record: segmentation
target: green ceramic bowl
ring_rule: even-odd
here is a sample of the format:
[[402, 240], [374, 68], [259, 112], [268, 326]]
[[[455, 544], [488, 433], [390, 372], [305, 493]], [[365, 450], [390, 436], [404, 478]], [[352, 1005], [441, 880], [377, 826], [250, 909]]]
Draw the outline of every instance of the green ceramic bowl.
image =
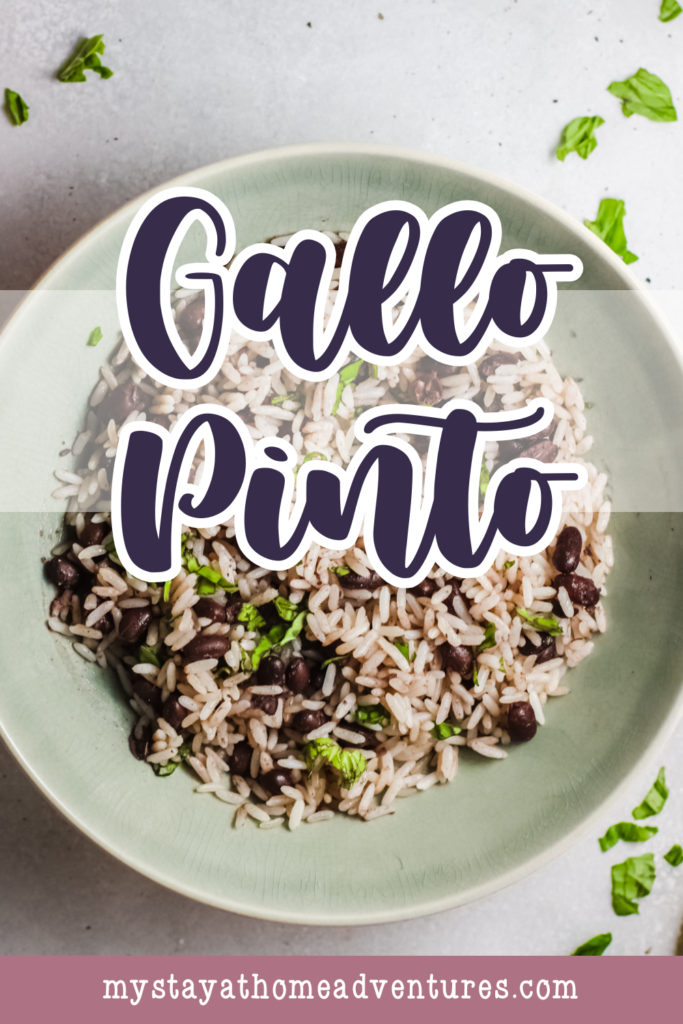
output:
[[[400, 802], [399, 813], [369, 825], [340, 816], [327, 823], [289, 831], [232, 830], [226, 805], [193, 793], [195, 782], [187, 772], [159, 779], [128, 754], [129, 709], [114, 680], [78, 657], [63, 639], [48, 632], [44, 623], [51, 592], [39, 568], [59, 532], [52, 471], [70, 461], [58, 453], [73, 442], [103, 356], [114, 345], [117, 326], [113, 291], [119, 246], [139, 202], [129, 205], [90, 232], [58, 261], [19, 308], [1, 337], [0, 358], [4, 400], [1, 413], [0, 500], [2, 512], [0, 618], [0, 727], [9, 747], [46, 796], [82, 831], [133, 868], [188, 896], [243, 914], [299, 923], [354, 924], [395, 920], [450, 908], [507, 886], [566, 849], [598, 819], [671, 732], [683, 705], [683, 648], [680, 610], [683, 603], [683, 477], [678, 466], [683, 444], [683, 367], [676, 339], [639, 284], [600, 240], [559, 210], [517, 187], [459, 163], [418, 153], [369, 146], [313, 145], [271, 151], [221, 162], [177, 180], [214, 191], [233, 212], [240, 246], [303, 227], [348, 229], [367, 206], [392, 198], [409, 199], [430, 214], [444, 204], [468, 197], [494, 206], [504, 223], [504, 246], [580, 255], [585, 267], [582, 279], [561, 294], [550, 340], [561, 371], [583, 379], [583, 394], [595, 404], [588, 423], [598, 441], [596, 458], [611, 474], [616, 567], [609, 579], [608, 630], [589, 659], [568, 675], [571, 693], [547, 708], [547, 724], [530, 744], [514, 749], [503, 764], [464, 754], [456, 783]], [[105, 332], [99, 349], [86, 348], [85, 341], [96, 324]]]

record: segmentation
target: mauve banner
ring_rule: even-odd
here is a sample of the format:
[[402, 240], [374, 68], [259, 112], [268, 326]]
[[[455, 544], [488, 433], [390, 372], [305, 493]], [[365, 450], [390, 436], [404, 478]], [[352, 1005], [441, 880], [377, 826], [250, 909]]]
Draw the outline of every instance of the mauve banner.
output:
[[222, 1023], [233, 1016], [257, 1024], [263, 1021], [325, 1021], [334, 1024], [392, 1018], [398, 1024], [411, 1024], [425, 1013], [448, 1014], [475, 1021], [535, 1022], [616, 1019], [625, 1024], [646, 1019], [656, 1005], [665, 1016], [679, 998], [681, 975], [676, 958], [637, 959], [639, 983], [633, 984], [636, 957], [606, 957], [595, 963], [587, 958], [556, 957], [530, 958], [508, 957], [122, 957], [25, 957], [6, 957], [0, 963], [4, 1010], [8, 1020], [37, 1021], [61, 1008], [73, 1022], [145, 1020], [154, 1024], [199, 1020]]

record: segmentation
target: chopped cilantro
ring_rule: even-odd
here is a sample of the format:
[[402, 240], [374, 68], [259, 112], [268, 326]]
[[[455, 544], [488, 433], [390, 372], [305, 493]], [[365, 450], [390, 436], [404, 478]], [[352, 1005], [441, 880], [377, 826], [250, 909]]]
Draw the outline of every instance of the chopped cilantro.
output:
[[411, 659], [409, 652], [409, 644], [404, 641], [394, 640], [393, 644], [399, 651], [407, 661], [411, 661], [415, 659], [415, 655], [414, 653]]
[[300, 610], [299, 605], [292, 602], [281, 596], [275, 598], [274, 602], [281, 619], [292, 622]]
[[473, 684], [476, 688], [478, 684], [478, 675], [477, 658], [479, 654], [488, 649], [495, 647], [496, 643], [495, 634], [495, 623], [489, 622], [485, 630], [485, 640], [473, 650]]
[[683, 849], [680, 844], [674, 844], [671, 848], [664, 856], [664, 858], [672, 867], [680, 866], [683, 862]]
[[271, 400], [271, 404], [277, 405], [285, 402], [286, 401], [299, 401], [300, 399], [299, 395], [295, 392], [293, 393], [286, 393], [288, 394], [274, 396]]
[[656, 876], [653, 853], [648, 853], [637, 857], [632, 857], [620, 864], [613, 865], [611, 870], [612, 882], [612, 905], [615, 912], [618, 916], [626, 916], [640, 913], [635, 900], [646, 896], [651, 892]]
[[99, 326], [94, 328], [90, 334], [87, 342], [87, 346], [94, 347], [102, 340], [103, 334]]
[[23, 99], [20, 94], [8, 88], [5, 88], [5, 110], [8, 117], [15, 126], [20, 126], [29, 119], [29, 107]]
[[584, 405], [585, 409], [589, 410], [593, 408], [594, 408], [595, 403], [591, 402], [585, 402]]
[[[282, 624], [275, 625], [265, 634], [261, 636], [257, 645], [250, 655], [251, 664], [254, 671], [258, 668], [261, 659], [266, 652], [276, 647], [280, 648], [289, 643], [298, 636], [304, 627], [309, 613], [307, 609], [298, 612], [290, 622], [289, 627]], [[266, 625], [264, 621], [259, 614], [260, 626]], [[260, 628], [258, 624], [252, 628]]]
[[562, 162], [570, 152], [575, 152], [580, 157], [585, 160], [597, 146], [597, 140], [593, 132], [605, 122], [599, 115], [592, 117], [579, 117], [574, 119], [564, 127], [559, 145], [556, 150], [557, 158]]
[[584, 225], [600, 238], [627, 264], [637, 261], [638, 257], [628, 250], [623, 224], [623, 220], [626, 213], [624, 201], [610, 198], [603, 198], [600, 203], [598, 214], [595, 221], [584, 220]]
[[186, 762], [192, 753], [192, 740], [191, 738], [184, 741], [178, 751], [181, 758], [181, 762], [171, 761], [167, 762], [165, 765], [155, 764], [152, 765], [155, 774], [160, 777], [165, 777], [171, 775], [179, 767], [181, 763]]
[[343, 391], [346, 386], [356, 379], [364, 361], [360, 359], [355, 362], [347, 365], [340, 370], [340, 379], [337, 388], [335, 403], [332, 410], [333, 416], [337, 413], [340, 403]]
[[659, 772], [654, 784], [642, 802], [633, 810], [632, 814], [635, 819], [641, 819], [659, 814], [665, 805], [669, 792], [665, 782], [665, 770], [663, 766]]
[[537, 632], [547, 633], [552, 636], [558, 636], [562, 634], [562, 629], [557, 619], [553, 617], [548, 618], [534, 615], [522, 608], [517, 608], [517, 614], [530, 624]]
[[367, 727], [378, 726], [382, 728], [390, 723], [391, 717], [388, 711], [381, 705], [373, 706], [360, 706], [349, 716], [350, 720]]
[[332, 567], [330, 571], [334, 572], [338, 576], [343, 576], [349, 574], [350, 570], [347, 566], [341, 565], [343, 566]]
[[252, 603], [244, 602], [238, 615], [238, 621], [244, 623], [247, 631], [253, 632], [266, 624], [256, 607]]
[[181, 548], [182, 554], [182, 561], [189, 573], [193, 573], [202, 578], [197, 587], [197, 592], [201, 594], [214, 594], [217, 587], [231, 593], [239, 589], [237, 584], [233, 584], [223, 577], [221, 572], [209, 566], [201, 566], [195, 555], [188, 551], [184, 542]]
[[515, 560], [509, 560], [504, 563], [503, 569], [506, 570], [510, 568], [515, 565]]
[[571, 956], [601, 956], [612, 942], [612, 933], [603, 933], [595, 936], [577, 948]]
[[489, 485], [490, 479], [490, 474], [486, 465], [483, 461], [480, 472], [479, 489], [481, 496], [485, 495]]
[[319, 452], [311, 452], [306, 455], [303, 460], [303, 464], [312, 461], [328, 461], [327, 456]]
[[333, 663], [344, 660], [347, 655], [343, 655], [341, 656], [337, 656], [331, 657], [326, 660], [322, 662], [321, 667], [322, 669]]
[[102, 64], [98, 55], [104, 54], [106, 46], [102, 41], [102, 34], [81, 41], [73, 55], [62, 67], [57, 75], [59, 81], [67, 83], [72, 82], [81, 82], [86, 81], [85, 70], [91, 70], [99, 74], [102, 79], [110, 78], [114, 73]]
[[501, 672], [505, 672], [506, 670], [504, 661], [502, 655], [499, 660], [500, 670]]
[[170, 597], [170, 591], [172, 580], [167, 580], [164, 584], [163, 594], [163, 598], [164, 602], [168, 602]]
[[680, 15], [683, 9], [676, 0], [662, 0], [659, 14], [658, 16], [660, 21], [665, 22], [670, 22]]
[[160, 662], [158, 654], [161, 645], [158, 644], [154, 646], [141, 645], [139, 658], [141, 663], [148, 663], [160, 667]]
[[645, 842], [659, 831], [656, 827], [646, 826], [640, 826], [630, 822], [621, 822], [610, 827], [602, 838], [599, 839], [599, 844], [602, 851], [605, 852], [613, 847], [620, 840], [627, 842]]
[[366, 768], [366, 760], [361, 751], [341, 747], [330, 738], [322, 737], [307, 744], [303, 749], [303, 753], [309, 772], [313, 772], [326, 763], [339, 772], [341, 777], [340, 781], [343, 789], [350, 789], [361, 778]]
[[655, 122], [671, 122], [677, 120], [677, 115], [669, 89], [661, 79], [641, 67], [634, 75], [621, 82], [615, 81], [610, 84], [608, 91], [622, 101], [622, 111], [627, 118], [637, 113]]
[[439, 724], [435, 724], [431, 730], [431, 734], [435, 740], [443, 740], [459, 734], [462, 732], [461, 728], [445, 722]]

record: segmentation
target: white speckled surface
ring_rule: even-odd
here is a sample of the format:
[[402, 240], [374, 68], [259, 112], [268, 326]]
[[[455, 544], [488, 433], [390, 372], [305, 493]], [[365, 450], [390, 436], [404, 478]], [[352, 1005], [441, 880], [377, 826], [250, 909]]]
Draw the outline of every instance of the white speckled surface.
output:
[[[644, 280], [648, 277], [679, 332], [683, 326], [680, 278], [681, 203], [676, 200], [683, 144], [680, 126], [624, 118], [604, 87], [643, 66], [660, 75], [683, 106], [679, 53], [683, 19], [665, 26], [656, 19], [657, 4], [631, 0], [563, 4], [553, 0], [450, 0], [377, 0], [305, 0], [198, 0], [188, 23], [186, 6], [173, 0], [100, 4], [26, 2], [5, 20], [0, 47], [5, 84], [22, 93], [31, 108], [31, 120], [19, 130], [1, 124], [0, 289], [24, 289], [80, 234], [118, 206], [159, 182], [217, 159], [272, 145], [309, 141], [376, 141], [420, 148], [460, 159], [517, 181], [579, 217], [593, 217], [603, 194], [626, 199], [628, 246], [642, 258], [632, 269]], [[61, 819], [0, 747], [0, 830], [2, 930], [0, 953], [499, 953], [566, 953], [595, 932], [612, 929], [614, 954], [674, 954], [683, 918], [683, 874], [662, 863], [652, 895], [642, 902], [640, 917], [617, 919], [609, 906], [609, 865], [639, 850], [621, 845], [601, 855], [595, 838], [611, 823], [626, 817], [650, 785], [659, 761], [597, 832], [531, 878], [477, 904], [416, 922], [352, 929], [321, 929], [265, 924], [207, 908], [161, 888], [112, 860]], [[64, 87], [50, 77], [80, 35], [103, 31], [114, 79]], [[672, 793], [650, 848], [659, 854], [683, 839], [683, 733], [681, 726], [663, 754]], [[560, 130], [569, 119], [588, 112], [604, 116], [597, 149], [586, 163], [570, 156], [563, 166], [551, 154]]]

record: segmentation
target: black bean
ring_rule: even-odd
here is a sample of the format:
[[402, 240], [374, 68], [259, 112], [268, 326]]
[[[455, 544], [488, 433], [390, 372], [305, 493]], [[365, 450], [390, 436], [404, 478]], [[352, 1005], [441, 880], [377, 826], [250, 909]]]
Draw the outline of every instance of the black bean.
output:
[[555, 638], [547, 634], [539, 634], [541, 643], [537, 648], [526, 636], [519, 645], [519, 651], [526, 657], [532, 655], [536, 655], [536, 664], [541, 664], [553, 659], [557, 656]]
[[535, 736], [537, 729], [537, 724], [535, 715], [533, 709], [529, 703], [525, 702], [521, 702], [509, 705], [508, 712], [508, 731], [512, 740], [519, 742], [528, 742]]
[[259, 779], [263, 786], [273, 795], [277, 795], [285, 785], [289, 786], [293, 786], [293, 778], [290, 770], [279, 767], [276, 767], [270, 771], [261, 775]]
[[339, 746], [346, 747], [351, 747], [359, 749], [365, 749], [377, 746], [377, 737], [375, 732], [357, 723], [341, 722], [340, 726], [363, 739], [352, 742], [338, 738]]
[[412, 593], [419, 597], [427, 598], [431, 597], [436, 590], [437, 586], [434, 580], [429, 578], [426, 578], [418, 584], [411, 588], [411, 593]]
[[225, 606], [224, 605], [226, 623], [231, 624], [237, 621], [243, 604], [243, 601], [239, 591], [228, 594]]
[[264, 629], [267, 631], [276, 625], [280, 625], [283, 621], [274, 602], [269, 602], [259, 607], [259, 613], [264, 620], [265, 624]]
[[113, 618], [111, 613], [106, 613], [103, 617], [93, 623], [93, 628], [99, 630], [104, 636], [110, 633], [114, 627]]
[[141, 761], [145, 761], [150, 751], [151, 743], [151, 731], [150, 726], [146, 725], [142, 727], [142, 734], [140, 737], [136, 736], [136, 726], [132, 728], [129, 738], [129, 748], [134, 757]]
[[462, 645], [454, 646], [448, 643], [439, 646], [443, 665], [456, 671], [465, 679], [470, 679], [473, 675], [474, 661], [471, 649]]
[[563, 586], [573, 604], [585, 607], [594, 607], [600, 599], [600, 592], [592, 580], [574, 573], [557, 575], [551, 585], [558, 590]]
[[172, 692], [163, 703], [161, 709], [161, 717], [174, 729], [177, 731], [181, 728], [183, 720], [190, 712], [180, 704], [178, 696]]
[[315, 710], [307, 709], [303, 709], [295, 714], [292, 718], [292, 727], [297, 731], [305, 735], [319, 728], [328, 720], [322, 709]]
[[438, 403], [442, 399], [443, 395], [441, 384], [439, 382], [436, 371], [432, 371], [431, 373], [427, 374], [418, 375], [414, 381], [409, 385], [408, 391], [412, 400], [420, 404], [432, 406]]
[[45, 566], [47, 574], [50, 579], [56, 586], [73, 589], [78, 585], [80, 578], [80, 573], [79, 568], [66, 558], [59, 556], [55, 556], [48, 561]]
[[543, 463], [550, 463], [554, 462], [560, 449], [548, 439], [540, 441], [528, 448], [524, 450], [523, 455], [524, 458], [534, 459]]
[[112, 418], [117, 423], [123, 422], [133, 410], [140, 411], [144, 409], [148, 403], [148, 396], [133, 381], [129, 381], [110, 391], [95, 409], [102, 421], [106, 423]]
[[362, 576], [355, 572], [349, 570], [349, 572], [337, 577], [338, 581], [343, 588], [348, 589], [365, 589], [371, 591], [375, 590], [385, 582], [381, 578], [374, 570], [368, 570], [368, 575]]
[[552, 559], [553, 563], [560, 573], [572, 573], [579, 563], [582, 547], [582, 536], [577, 527], [567, 526], [560, 532]]
[[259, 685], [272, 686], [270, 685], [284, 686], [285, 682], [285, 666], [283, 660], [276, 656], [272, 655], [262, 659], [256, 673]]
[[95, 523], [89, 520], [84, 527], [79, 538], [79, 542], [83, 548], [93, 545], [100, 545], [102, 541], [109, 531], [109, 526], [104, 523]]
[[147, 607], [142, 608], [135, 608], [124, 611], [119, 626], [119, 635], [121, 640], [128, 643], [136, 643], [146, 632], [152, 617], [151, 610]]
[[251, 696], [251, 707], [262, 710], [267, 715], [272, 715], [276, 712], [278, 704], [278, 697], [275, 695], [253, 694]]
[[185, 662], [187, 664], [206, 659], [220, 658], [226, 653], [229, 648], [229, 644], [227, 640], [221, 636], [200, 634], [193, 638], [182, 650]]
[[500, 441], [499, 444], [499, 458], [501, 462], [506, 462], [517, 457], [526, 457], [527, 450], [541, 441], [549, 439], [555, 433], [555, 424], [551, 423], [546, 427], [532, 436]]
[[161, 698], [161, 689], [152, 682], [143, 676], [133, 673], [131, 679], [133, 690], [136, 696], [144, 703], [148, 705], [159, 715], [162, 703]]
[[246, 776], [249, 772], [252, 755], [252, 750], [246, 739], [234, 746], [232, 754], [228, 756], [227, 761], [231, 773], [242, 776]]
[[288, 690], [295, 694], [300, 694], [305, 691], [310, 682], [310, 671], [304, 659], [296, 657], [291, 659], [287, 665], [285, 677], [285, 684]]
[[211, 623], [226, 623], [226, 610], [224, 606], [209, 598], [201, 598], [192, 608], [198, 617], [210, 619]]
[[501, 365], [513, 365], [519, 363], [519, 355], [511, 352], [496, 352], [488, 356], [483, 360], [478, 369], [479, 375], [485, 379], [496, 374]]
[[201, 334], [205, 313], [205, 298], [202, 294], [186, 306], [178, 317], [177, 322], [179, 329], [188, 339], [193, 341], [198, 340]]

